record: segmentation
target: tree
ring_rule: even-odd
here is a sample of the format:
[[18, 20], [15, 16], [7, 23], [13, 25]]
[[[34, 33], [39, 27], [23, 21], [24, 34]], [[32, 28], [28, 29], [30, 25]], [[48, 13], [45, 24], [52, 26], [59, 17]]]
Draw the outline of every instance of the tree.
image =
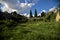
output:
[[30, 9], [30, 17], [34, 17], [32, 15], [32, 11]]
[[43, 12], [41, 13], [41, 17], [45, 16], [45, 14], [47, 13]]
[[2, 10], [0, 8], [0, 20], [4, 19], [2, 17]]
[[37, 10], [35, 8], [35, 15], [33, 16], [37, 17]]
[[60, 4], [58, 4], [57, 7], [57, 13], [58, 11], [60, 15]]
[[17, 15], [17, 12], [15, 11], [10, 13], [15, 16]]
[[0, 14], [2, 12], [1, 8], [0, 10]]
[[7, 10], [6, 12], [5, 10], [4, 13], [8, 14]]
[[54, 21], [56, 17], [56, 13], [55, 13], [51, 11], [52, 12], [48, 12], [45, 17], [48, 21]]

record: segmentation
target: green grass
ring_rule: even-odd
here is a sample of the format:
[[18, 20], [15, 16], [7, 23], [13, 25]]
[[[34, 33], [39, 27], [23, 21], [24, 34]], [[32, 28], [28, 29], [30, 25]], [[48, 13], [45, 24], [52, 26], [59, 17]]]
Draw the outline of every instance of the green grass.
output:
[[[60, 33], [59, 25], [60, 26], [58, 22], [27, 22], [27, 23], [23, 23], [21, 24], [20, 23], [15, 27], [13, 29], [10, 29], [7, 27], [4, 28], [4, 31], [2, 32], [3, 34], [1, 34], [1, 37], [3, 35], [4, 38], [4, 40], [60, 40], [59, 36], [60, 36], [59, 32]], [[4, 34], [4, 35], [3, 34]], [[58, 34], [59, 34], [59, 35]]]

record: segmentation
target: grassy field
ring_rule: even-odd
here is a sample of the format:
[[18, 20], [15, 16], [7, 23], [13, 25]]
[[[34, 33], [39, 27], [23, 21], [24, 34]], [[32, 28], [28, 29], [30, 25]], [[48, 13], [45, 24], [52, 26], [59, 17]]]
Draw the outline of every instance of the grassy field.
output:
[[3, 40], [3, 39], [6, 40], [60, 40], [60, 23], [58, 22], [26, 22], [28, 23], [24, 23], [20, 24], [20, 22], [18, 25], [11, 27], [4, 26], [3, 31], [2, 29], [2, 33], [0, 32], [1, 39], [0, 37], [0, 39]]

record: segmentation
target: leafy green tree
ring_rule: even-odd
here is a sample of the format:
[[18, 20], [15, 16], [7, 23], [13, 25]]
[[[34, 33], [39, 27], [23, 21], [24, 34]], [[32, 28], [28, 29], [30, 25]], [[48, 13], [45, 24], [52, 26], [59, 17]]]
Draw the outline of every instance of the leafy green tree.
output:
[[34, 16], [37, 17], [37, 10], [35, 8], [35, 12]]
[[45, 14], [47, 13], [43, 12], [41, 13], [41, 17], [45, 16]]
[[15, 11], [10, 13], [14, 16], [18, 15], [17, 14], [17, 12]]
[[0, 10], [0, 14], [2, 12], [1, 8]]
[[34, 17], [32, 15], [32, 11], [30, 9], [30, 17]]
[[58, 10], [56, 11], [60, 13], [60, 4], [58, 4], [56, 8]]
[[48, 12], [46, 15], [46, 19], [49, 21], [55, 20], [56, 16], [56, 13], [52, 12]]

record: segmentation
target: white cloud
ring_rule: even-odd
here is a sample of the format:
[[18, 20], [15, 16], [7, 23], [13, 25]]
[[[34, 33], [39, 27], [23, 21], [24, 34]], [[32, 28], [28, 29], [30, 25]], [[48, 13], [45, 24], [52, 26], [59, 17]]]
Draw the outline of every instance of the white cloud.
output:
[[55, 14], [57, 11], [56, 7], [52, 7], [54, 8], [50, 8], [49, 11], [49, 12], [53, 11]]
[[31, 7], [35, 4], [33, 3], [28, 3], [30, 4], [24, 3], [20, 3], [20, 7], [24, 8]]
[[44, 12], [48, 12], [46, 10], [42, 10], [41, 13]]
[[29, 3], [28, 6], [30, 7], [36, 4], [32, 3]]
[[30, 14], [25, 13], [23, 14], [19, 14], [25, 16], [29, 18]]
[[42, 10], [38, 15], [39, 16], [41, 16], [42, 11], [43, 12], [47, 13], [47, 11], [46, 10]]
[[54, 11], [55, 9], [55, 7], [51, 8], [50, 7], [49, 11]]
[[39, 13], [38, 16], [41, 16], [41, 13]]
[[28, 0], [25, 0], [25, 3], [22, 3], [18, 0], [0, 0], [0, 2], [3, 6], [0, 8], [4, 11], [8, 11], [9, 12], [15, 11], [22, 12], [26, 10], [27, 9], [32, 8], [30, 7], [34, 6], [37, 1], [38, 0], [31, 0], [33, 1], [29, 3]]
[[3, 6], [1, 8], [3, 12], [6, 11], [10, 13], [10, 12], [17, 11], [16, 9], [13, 9], [9, 7], [9, 6], [5, 1], [5, 0], [4, 1], [2, 0], [0, 2]]
[[28, 14], [27, 16], [29, 19], [30, 15], [30, 14]]
[[10, 13], [11, 12], [17, 11], [17, 10], [9, 8], [9, 7], [5, 2], [3, 7], [1, 7], [1, 8], [3, 12], [6, 11]]
[[42, 11], [43, 12], [47, 13], [47, 11], [46, 10], [42, 10], [38, 15], [39, 16], [41, 16]]
[[19, 14], [25, 16], [28, 14], [26, 13], [22, 14]]

